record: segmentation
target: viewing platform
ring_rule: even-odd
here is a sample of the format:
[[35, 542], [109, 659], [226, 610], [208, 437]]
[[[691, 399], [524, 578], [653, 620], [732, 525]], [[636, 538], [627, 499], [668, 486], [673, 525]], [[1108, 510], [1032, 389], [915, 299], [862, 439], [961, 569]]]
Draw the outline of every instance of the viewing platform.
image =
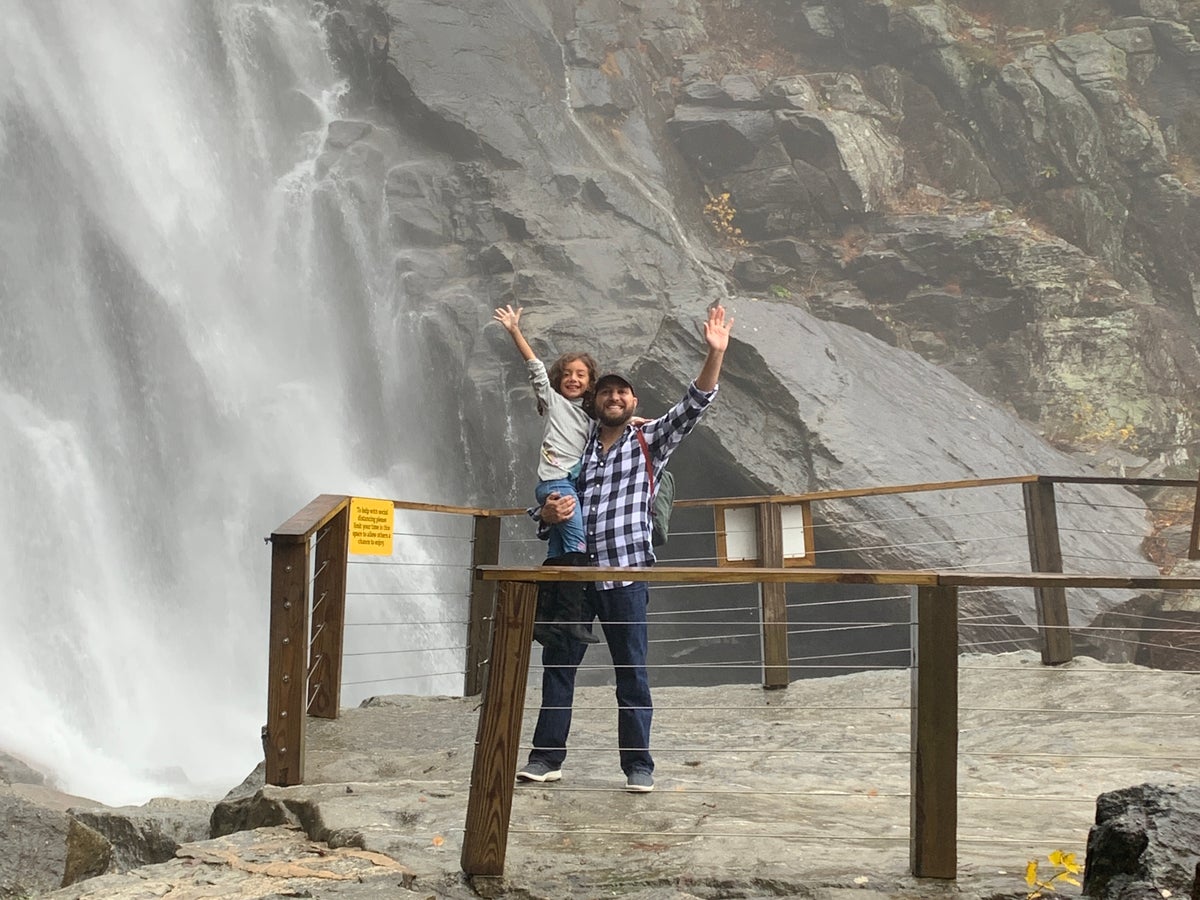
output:
[[[618, 765], [610, 661], [600, 644], [583, 661], [563, 782], [514, 786], [538, 710], [539, 647], [531, 641], [538, 581], [601, 579], [615, 571], [539, 567], [522, 512], [370, 500], [358, 537], [376, 540], [380, 509], [395, 509], [384, 549], [355, 543], [355, 498], [324, 494], [273, 533], [272, 613], [266, 754], [267, 781], [320, 793], [323, 828], [356, 830], [364, 844], [408, 865], [518, 881], [571, 878], [592, 886], [665, 883], [686, 877], [863, 887], [859, 880], [966, 879], [1022, 885], [1025, 863], [1060, 849], [1082, 857], [1098, 794], [1143, 782], [1196, 781], [1200, 770], [1196, 619], [1190, 611], [1200, 576], [1161, 573], [1140, 551], [1165, 511], [1191, 525], [1187, 557], [1200, 558], [1194, 480], [1058, 478], [1031, 476], [793, 496], [680, 501], [679, 508], [712, 509], [713, 531], [681, 533], [679, 543], [707, 542], [706, 554], [621, 574], [651, 583], [651, 667], [657, 788], [649, 795], [628, 795]], [[961, 564], [962, 527], [937, 565], [911, 569], [845, 569], [821, 564], [822, 528], [837, 519], [822, 507], [864, 497], [946, 492], [948, 516], [963, 516], [954, 493], [980, 488], [1014, 491], [1016, 504], [987, 510], [979, 527], [997, 543], [1019, 537], [1023, 560], [1005, 550], [1004, 569]], [[1103, 521], [1112, 552], [1077, 571], [1058, 512], [1066, 503], [1125, 509], [1132, 511]], [[395, 685], [436, 676], [460, 679], [462, 698], [405, 696]], [[375, 679], [343, 676], [343, 665], [362, 658], [408, 660], [403, 674]], [[386, 635], [373, 649], [347, 649], [343, 637], [362, 628]], [[340, 696], [378, 686], [370, 709], [342, 709]], [[1032, 623], [996, 604], [1000, 592], [1020, 592]], [[1099, 620], [1091, 612], [1104, 592], [1119, 592], [1122, 604]], [[1056, 499], [1055, 487], [1109, 492], [1096, 499]], [[382, 598], [391, 612], [354, 610], [360, 598]], [[1108, 663], [1075, 652], [1075, 643], [1109, 650]], [[1147, 508], [1129, 489], [1150, 490], [1163, 508]], [[847, 632], [868, 637], [859, 651], [838, 643]], [[362, 821], [364, 801], [376, 797], [378, 815]], [[1142, 529], [1118, 534], [1117, 520]]]
[[[570, 885], [575, 896], [625, 895], [641, 885], [739, 885], [750, 888], [757, 879], [814, 898], [838, 888], [878, 891], [892, 897], [920, 882], [909, 874], [909, 674], [890, 670], [795, 682], [787, 691], [766, 692], [754, 685], [656, 688], [656, 791], [647, 795], [626, 794], [612, 745], [616, 719], [610, 687], [580, 688], [564, 780], [550, 785], [515, 785], [504, 876], [507, 884], [553, 897], [552, 885]], [[992, 656], [967, 655], [960, 659], [958, 892], [969, 897], [1021, 892], [1026, 861], [1060, 850], [1075, 853], [1081, 864], [1098, 794], [1137, 783], [1197, 780], [1200, 690], [1194, 675], [1081, 659], [1049, 670], [1032, 650]], [[362, 834], [364, 848], [384, 852], [415, 871], [422, 886], [458, 873], [479, 710], [479, 699], [390, 696], [367, 708], [344, 710], [338, 720], [309, 719], [307, 784], [267, 795], [315, 799], [324, 829]], [[539, 698], [531, 694], [523, 720], [526, 744]], [[1157, 698], [1151, 710], [1142, 700], [1147, 689]]]

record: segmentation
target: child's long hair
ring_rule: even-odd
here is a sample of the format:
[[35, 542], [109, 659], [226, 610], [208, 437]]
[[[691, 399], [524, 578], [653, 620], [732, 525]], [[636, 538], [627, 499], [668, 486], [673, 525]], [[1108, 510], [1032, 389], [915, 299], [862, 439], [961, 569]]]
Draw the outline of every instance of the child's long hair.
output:
[[[595, 386], [598, 375], [598, 367], [596, 362], [590, 354], [583, 352], [561, 354], [548, 369], [548, 378], [552, 388], [561, 394], [560, 387], [566, 365], [576, 361], [582, 362], [588, 370], [589, 378], [588, 388], [582, 396], [582, 408], [589, 416], [593, 416], [594, 408]], [[542, 401], [538, 400], [538, 415], [543, 415], [545, 410]]]

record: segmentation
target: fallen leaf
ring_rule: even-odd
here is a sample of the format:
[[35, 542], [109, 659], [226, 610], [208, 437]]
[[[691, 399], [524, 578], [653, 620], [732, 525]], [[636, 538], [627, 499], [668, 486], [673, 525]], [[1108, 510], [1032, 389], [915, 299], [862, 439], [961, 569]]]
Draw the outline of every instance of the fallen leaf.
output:
[[443, 836], [439, 835], [435, 835], [432, 839], [432, 842], [435, 847], [440, 847], [444, 844], [445, 840]]

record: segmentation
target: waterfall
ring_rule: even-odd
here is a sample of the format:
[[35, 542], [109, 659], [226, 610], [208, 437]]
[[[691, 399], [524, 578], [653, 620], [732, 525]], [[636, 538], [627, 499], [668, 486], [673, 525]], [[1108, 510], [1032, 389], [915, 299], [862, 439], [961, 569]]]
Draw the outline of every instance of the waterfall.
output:
[[[218, 796], [241, 780], [260, 759], [259, 730], [265, 718], [269, 553], [262, 538], [319, 492], [392, 497], [405, 477], [405, 450], [389, 421], [404, 412], [403, 318], [372, 238], [378, 223], [359, 221], [352, 210], [323, 225], [320, 210], [340, 202], [336, 189], [316, 183], [313, 164], [340, 94], [319, 23], [304, 0], [41, 0], [10, 5], [0, 19], [0, 560], [0, 747], [53, 774], [58, 788], [113, 804], [145, 802], [150, 796]], [[336, 250], [314, 247], [333, 226], [344, 232]]]

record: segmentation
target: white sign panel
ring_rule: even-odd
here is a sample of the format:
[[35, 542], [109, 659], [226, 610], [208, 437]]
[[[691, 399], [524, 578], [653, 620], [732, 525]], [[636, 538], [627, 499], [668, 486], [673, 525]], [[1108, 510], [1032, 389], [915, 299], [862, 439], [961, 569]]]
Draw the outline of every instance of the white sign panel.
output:
[[742, 562], [748, 560], [758, 560], [757, 541], [757, 525], [756, 508], [752, 506], [743, 507], [727, 507], [723, 510], [726, 541], [726, 559], [730, 562]]
[[781, 506], [783, 555], [785, 559], [791, 557], [803, 557], [807, 555], [805, 524], [805, 505]]

